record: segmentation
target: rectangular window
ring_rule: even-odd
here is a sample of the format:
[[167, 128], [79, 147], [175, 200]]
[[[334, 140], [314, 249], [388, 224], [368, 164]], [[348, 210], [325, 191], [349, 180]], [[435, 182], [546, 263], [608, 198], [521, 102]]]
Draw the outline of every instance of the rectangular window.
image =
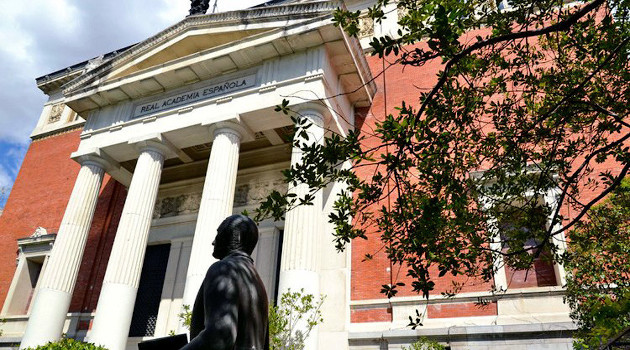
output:
[[[557, 282], [554, 265], [551, 259], [550, 252], [546, 250], [538, 253], [537, 248], [540, 242], [530, 236], [523, 244], [523, 249], [531, 249], [530, 255], [538, 254], [529, 269], [516, 269], [506, 265], [505, 269], [507, 288], [528, 288], [533, 287], [556, 286]], [[502, 245], [502, 252], [508, 252], [508, 242], [512, 239], [510, 235], [517, 235], [527, 237], [527, 233], [531, 233], [535, 231], [546, 231], [548, 218], [542, 209], [533, 211], [527, 214], [517, 206], [504, 210], [499, 220], [498, 224]], [[504, 261], [510, 261], [508, 256]]]
[[170, 250], [170, 244], [162, 244], [160, 245], [152, 245], [147, 247], [139, 284], [129, 335], [131, 337], [138, 337], [153, 336], [155, 332], [156, 324], [163, 288]]
[[47, 234], [43, 228], [39, 228], [32, 236], [24, 238], [18, 239], [18, 248], [17, 267], [2, 310], [2, 315], [28, 315], [33, 301], [38, 291], [40, 279], [46, 268], [46, 262], [56, 236], [55, 234]]
[[32, 302], [44, 261], [44, 257], [26, 258], [17, 276], [14, 292], [6, 314], [13, 315], [27, 315]]

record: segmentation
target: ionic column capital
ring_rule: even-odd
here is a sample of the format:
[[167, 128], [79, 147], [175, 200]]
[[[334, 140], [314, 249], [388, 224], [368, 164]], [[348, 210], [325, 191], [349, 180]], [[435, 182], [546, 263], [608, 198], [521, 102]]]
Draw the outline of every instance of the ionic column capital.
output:
[[99, 148], [96, 148], [81, 152], [78, 151], [71, 154], [71, 158], [83, 166], [92, 165], [97, 166], [108, 172], [112, 171], [119, 168], [121, 166], [116, 161]]
[[319, 103], [310, 102], [296, 106], [295, 110], [298, 116], [300, 116], [311, 119], [315, 124], [319, 126], [323, 126], [324, 117], [329, 109], [324, 105]]
[[176, 155], [178, 150], [160, 134], [151, 134], [129, 140], [128, 144], [129, 144], [134, 146], [138, 152], [151, 151], [155, 152], [161, 155], [165, 158], [170, 158]]
[[236, 118], [234, 119], [228, 120], [215, 123], [209, 125], [208, 124], [212, 142], [219, 134], [228, 134], [235, 135], [242, 142], [253, 141], [255, 137], [253, 132], [243, 123], [240, 120], [240, 118]]

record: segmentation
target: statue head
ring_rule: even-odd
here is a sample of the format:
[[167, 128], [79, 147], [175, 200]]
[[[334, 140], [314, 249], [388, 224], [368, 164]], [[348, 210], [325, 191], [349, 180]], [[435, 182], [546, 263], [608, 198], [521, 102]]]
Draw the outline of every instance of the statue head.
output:
[[242, 215], [232, 215], [225, 219], [220, 225], [217, 230], [217, 235], [213, 243], [214, 248], [213, 257], [221, 260], [233, 251], [241, 251], [251, 255], [258, 241], [258, 230], [256, 225], [249, 217]]

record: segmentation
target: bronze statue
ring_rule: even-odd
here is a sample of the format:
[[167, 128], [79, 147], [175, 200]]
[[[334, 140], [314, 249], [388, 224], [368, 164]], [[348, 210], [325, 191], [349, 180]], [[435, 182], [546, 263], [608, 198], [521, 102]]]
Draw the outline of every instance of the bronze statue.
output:
[[181, 350], [205, 349], [210, 350], [269, 350], [268, 303], [265, 288], [255, 268], [251, 255], [257, 243], [259, 230], [251, 219], [242, 215], [232, 215], [223, 221], [218, 229], [214, 245], [213, 257], [221, 259], [209, 268], [193, 306], [190, 331], [191, 342]]
[[189, 13], [191, 15], [205, 14], [207, 11], [209, 7], [209, 0], [191, 0], [191, 7]]

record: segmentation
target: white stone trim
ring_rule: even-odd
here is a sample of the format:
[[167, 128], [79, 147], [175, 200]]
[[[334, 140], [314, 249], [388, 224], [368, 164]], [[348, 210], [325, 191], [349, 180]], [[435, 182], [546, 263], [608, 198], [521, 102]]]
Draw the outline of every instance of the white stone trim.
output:
[[419, 296], [395, 297], [388, 299], [384, 298], [378, 299], [350, 300], [351, 307], [386, 307], [392, 305], [403, 305], [424, 303], [425, 304], [459, 303], [466, 302], [476, 302], [480, 299], [488, 300], [532, 298], [544, 296], [562, 296], [567, 293], [561, 286], [550, 286], [548, 287], [540, 287], [516, 289], [509, 289], [502, 293], [481, 292], [459, 293], [451, 297], [440, 295], [430, 295], [429, 299]]

